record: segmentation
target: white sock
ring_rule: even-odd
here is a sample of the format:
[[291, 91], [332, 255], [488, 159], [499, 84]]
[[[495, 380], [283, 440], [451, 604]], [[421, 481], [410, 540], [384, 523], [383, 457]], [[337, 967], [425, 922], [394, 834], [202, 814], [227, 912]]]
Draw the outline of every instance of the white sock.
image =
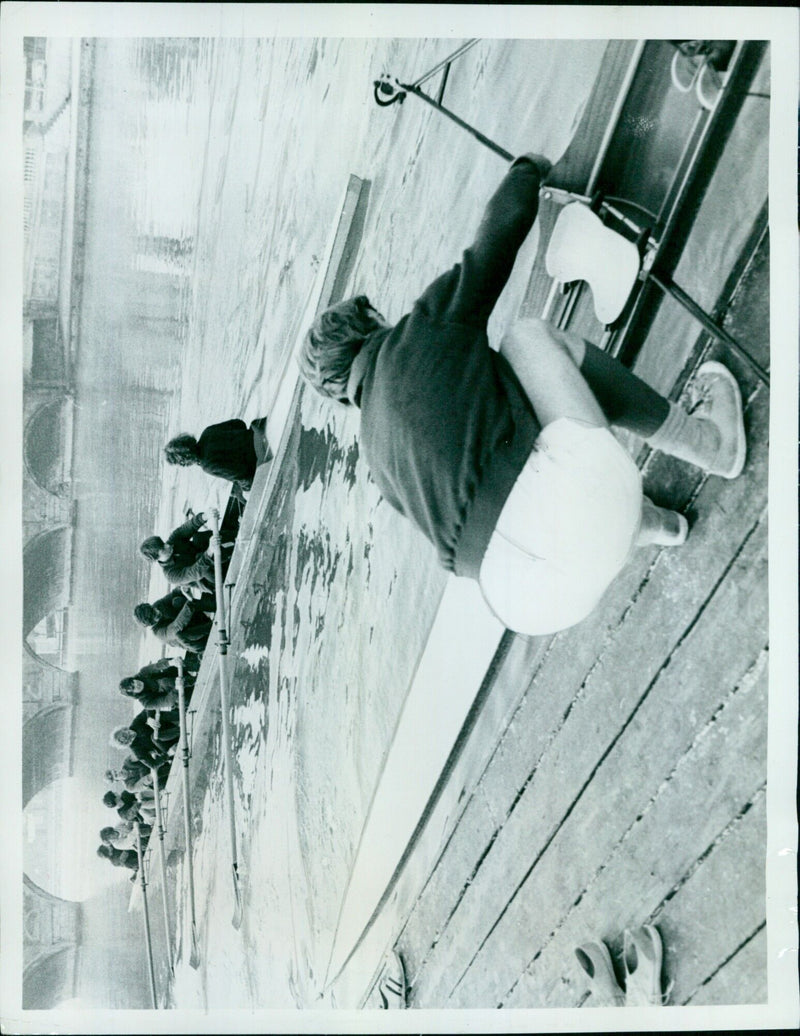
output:
[[658, 450], [707, 470], [713, 466], [720, 449], [720, 434], [718, 428], [712, 421], [691, 415], [678, 405], [670, 402], [668, 416], [658, 430], [646, 438], [649, 445]]
[[646, 496], [642, 497], [642, 517], [640, 529], [637, 540], [637, 546], [642, 547], [651, 545], [678, 546], [684, 543], [688, 534], [688, 521], [678, 512], [658, 507]]

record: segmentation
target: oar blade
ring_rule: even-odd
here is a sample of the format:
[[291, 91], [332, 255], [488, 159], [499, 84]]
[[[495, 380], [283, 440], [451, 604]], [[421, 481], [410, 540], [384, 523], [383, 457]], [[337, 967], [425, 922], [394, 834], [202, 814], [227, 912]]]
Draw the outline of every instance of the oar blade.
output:
[[233, 883], [234, 887], [235, 903], [234, 913], [231, 922], [234, 929], [238, 930], [241, 926], [243, 915], [243, 902], [238, 871], [235, 864], [232, 869]]
[[196, 970], [199, 968], [201, 961], [201, 957], [199, 949], [199, 943], [196, 925], [192, 922], [191, 929], [191, 950], [189, 960], [190, 967]]

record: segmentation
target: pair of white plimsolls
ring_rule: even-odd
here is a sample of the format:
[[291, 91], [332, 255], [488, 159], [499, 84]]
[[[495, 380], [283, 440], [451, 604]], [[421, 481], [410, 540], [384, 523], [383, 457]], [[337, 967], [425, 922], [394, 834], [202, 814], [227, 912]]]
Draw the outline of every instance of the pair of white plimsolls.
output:
[[598, 941], [589, 942], [575, 949], [575, 954], [579, 964], [588, 976], [591, 995], [589, 1006], [659, 1006], [665, 1004], [668, 993], [662, 993], [661, 976], [663, 951], [660, 935], [653, 925], [643, 925], [633, 929], [625, 929], [623, 936], [623, 950], [622, 959], [625, 975], [624, 990], [618, 983], [611, 956], [605, 943]]

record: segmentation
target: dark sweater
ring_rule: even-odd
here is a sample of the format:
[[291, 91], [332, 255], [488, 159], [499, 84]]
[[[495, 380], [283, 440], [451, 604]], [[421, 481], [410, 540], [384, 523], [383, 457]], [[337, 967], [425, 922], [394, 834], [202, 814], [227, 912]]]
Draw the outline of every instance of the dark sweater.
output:
[[170, 624], [180, 613], [182, 609], [187, 602], [187, 598], [179, 589], [173, 589], [153, 603], [153, 607], [157, 609], [161, 617], [157, 625], [161, 626]]
[[152, 633], [161, 640], [171, 646], [179, 646], [195, 652], [202, 651], [212, 625], [204, 612], [203, 601], [190, 601], [179, 590], [175, 590], [153, 603], [163, 617], [151, 629]]
[[527, 398], [507, 360], [489, 347], [486, 331], [489, 316], [511, 272], [517, 252], [536, 218], [540, 177], [536, 165], [525, 157], [516, 160], [488, 205], [474, 243], [465, 251], [461, 263], [434, 281], [397, 325], [371, 334], [354, 362], [347, 394], [361, 409], [361, 442], [368, 467], [384, 498], [401, 513], [409, 517], [436, 547], [443, 567], [457, 574], [476, 577], [499, 514], [541, 428]]
[[255, 473], [258, 461], [254, 443], [254, 432], [240, 419], [233, 419], [207, 427], [202, 433], [197, 443], [197, 453], [199, 466], [208, 474], [235, 482], [245, 489], [249, 488]]
[[213, 585], [214, 575], [213, 560], [206, 554], [212, 534], [210, 530], [198, 531], [204, 520], [203, 515], [195, 515], [173, 531], [167, 540], [167, 544], [172, 547], [172, 553], [169, 559], [160, 563], [166, 577], [171, 584], [181, 585], [201, 581], [206, 585]]
[[185, 604], [175, 619], [169, 623], [158, 624], [152, 628], [152, 632], [165, 643], [171, 646], [179, 646], [191, 651], [202, 652], [205, 646], [212, 624], [200, 607], [198, 602], [186, 600]]
[[166, 750], [169, 743], [153, 737], [154, 731], [148, 722], [149, 715], [143, 711], [138, 713], [129, 725], [136, 735], [132, 742], [127, 747], [133, 757], [148, 767], [158, 767], [167, 759]]
[[[144, 667], [135, 674], [135, 678], [141, 680], [144, 685], [143, 690], [133, 698], [145, 709], [172, 709], [178, 704], [178, 698], [176, 680], [178, 673], [177, 667], [168, 664], [164, 664], [167, 660], [162, 660]], [[185, 701], [189, 702], [194, 681], [192, 675], [186, 674], [184, 679]]]
[[122, 866], [134, 871], [138, 871], [138, 855], [137, 850], [133, 849], [120, 850], [113, 847], [108, 847], [108, 851], [106, 857], [113, 865], [118, 867]]
[[119, 803], [117, 808], [117, 812], [121, 819], [133, 823], [143, 819], [139, 811], [139, 801], [134, 794], [127, 791], [122, 791], [118, 796]]

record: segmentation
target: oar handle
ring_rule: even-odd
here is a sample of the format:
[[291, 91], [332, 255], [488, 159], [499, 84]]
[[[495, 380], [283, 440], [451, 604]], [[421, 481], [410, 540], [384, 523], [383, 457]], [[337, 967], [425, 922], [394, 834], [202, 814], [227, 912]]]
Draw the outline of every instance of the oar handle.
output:
[[187, 726], [185, 694], [185, 683], [183, 659], [176, 659], [177, 671], [176, 684], [178, 700], [182, 762], [182, 781], [184, 804], [184, 824], [185, 844], [191, 924], [192, 949], [190, 963], [195, 968], [199, 963], [199, 954], [197, 950], [196, 915], [193, 857], [192, 822], [190, 800], [188, 734]]
[[140, 882], [142, 893], [144, 928], [152, 1004], [154, 1008], [158, 1008], [156, 989], [155, 975], [152, 948], [149, 913], [146, 890], [147, 884], [145, 876], [144, 857], [142, 846], [140, 825], [138, 821], [134, 821]]
[[221, 545], [219, 530], [219, 512], [215, 508], [210, 510], [209, 514], [212, 533], [212, 543], [215, 577], [215, 594], [217, 602], [217, 624], [220, 654], [226, 654], [229, 641], [227, 629], [226, 613], [223, 584]]
[[176, 667], [178, 671], [175, 682], [178, 695], [179, 726], [182, 760], [184, 766], [188, 766], [189, 753], [187, 724], [185, 702], [185, 680], [183, 664], [183, 659], [179, 658], [176, 661]]

